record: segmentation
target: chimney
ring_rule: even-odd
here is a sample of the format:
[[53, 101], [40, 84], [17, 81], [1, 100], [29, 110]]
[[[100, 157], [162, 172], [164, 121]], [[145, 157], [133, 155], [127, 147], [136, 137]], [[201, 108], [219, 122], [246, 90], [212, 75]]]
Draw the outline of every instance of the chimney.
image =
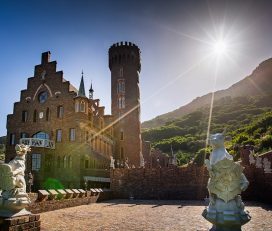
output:
[[45, 64], [49, 62], [50, 62], [50, 55], [51, 55], [50, 51], [46, 51], [48, 52], [44, 52], [42, 53], [41, 64]]

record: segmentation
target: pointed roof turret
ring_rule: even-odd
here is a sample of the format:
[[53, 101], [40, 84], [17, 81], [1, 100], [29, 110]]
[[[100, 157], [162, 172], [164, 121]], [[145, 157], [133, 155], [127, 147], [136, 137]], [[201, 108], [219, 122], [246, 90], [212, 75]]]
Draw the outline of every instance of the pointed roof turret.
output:
[[83, 75], [83, 70], [81, 74], [82, 74], [79, 90], [78, 92], [78, 96], [86, 97], [85, 93], [85, 89]]
[[93, 99], [93, 95], [94, 91], [92, 85], [92, 81], [91, 84], [89, 91], [89, 99]]

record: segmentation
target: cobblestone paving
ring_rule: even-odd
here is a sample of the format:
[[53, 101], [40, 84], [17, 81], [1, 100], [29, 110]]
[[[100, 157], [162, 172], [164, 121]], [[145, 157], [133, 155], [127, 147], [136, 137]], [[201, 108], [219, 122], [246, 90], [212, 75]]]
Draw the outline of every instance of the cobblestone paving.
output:
[[[106, 202], [86, 205], [47, 212], [41, 214], [42, 227], [41, 231], [71, 231], [77, 230], [84, 231], [133, 231], [137, 230], [154, 231], [177, 231], [175, 230], [184, 231], [208, 230], [212, 226], [201, 215], [204, 208], [204, 203], [200, 201], [153, 201], [137, 200], [132, 201], [126, 200], [112, 200]], [[264, 204], [247, 202], [246, 207], [253, 219], [247, 224], [243, 226], [243, 231], [272, 231], [272, 206], [268, 206]]]

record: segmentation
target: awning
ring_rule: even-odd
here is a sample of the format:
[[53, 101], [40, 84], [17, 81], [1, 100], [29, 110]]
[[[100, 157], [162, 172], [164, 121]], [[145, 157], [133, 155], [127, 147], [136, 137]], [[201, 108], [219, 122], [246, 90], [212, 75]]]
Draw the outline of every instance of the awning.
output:
[[88, 181], [99, 182], [105, 182], [110, 183], [110, 178], [101, 177], [89, 176], [84, 176], [83, 179], [84, 177], [84, 181]]

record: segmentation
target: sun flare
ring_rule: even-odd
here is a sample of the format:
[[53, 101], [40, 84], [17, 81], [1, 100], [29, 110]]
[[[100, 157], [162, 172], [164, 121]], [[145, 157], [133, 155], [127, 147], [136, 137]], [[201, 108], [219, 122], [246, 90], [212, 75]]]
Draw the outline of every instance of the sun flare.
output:
[[219, 55], [224, 54], [227, 52], [227, 43], [223, 40], [219, 40], [218, 42], [217, 40], [214, 44], [213, 49], [215, 53]]

